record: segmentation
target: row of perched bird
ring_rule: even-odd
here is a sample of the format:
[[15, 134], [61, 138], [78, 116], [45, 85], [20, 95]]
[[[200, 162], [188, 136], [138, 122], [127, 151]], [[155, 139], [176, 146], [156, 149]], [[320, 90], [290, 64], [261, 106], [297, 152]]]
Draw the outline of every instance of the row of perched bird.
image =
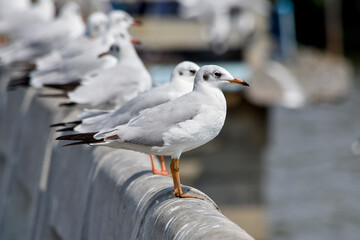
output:
[[[247, 82], [232, 76], [227, 70], [215, 65], [206, 65], [201, 67], [190, 61], [180, 62], [173, 71], [168, 83], [153, 88], [151, 77], [132, 44], [139, 42], [130, 36], [127, 28], [138, 23], [126, 12], [119, 10], [112, 11], [106, 15], [101, 12], [92, 13], [87, 20], [87, 35], [78, 4], [70, 2], [63, 6], [57, 18], [46, 21], [36, 21], [27, 24], [26, 28], [17, 27], [15, 32], [0, 30], [3, 45], [0, 49], [1, 63], [13, 68], [13, 74], [8, 85], [9, 91], [21, 86], [30, 86], [34, 88], [50, 88], [60, 90], [60, 93], [39, 94], [43, 97], [61, 97], [69, 99], [62, 105], [71, 106], [86, 107], [75, 121], [53, 124], [52, 127], [63, 127], [58, 131], [75, 131], [76, 133], [58, 137], [57, 140], [72, 140], [65, 146], [82, 144], [99, 145], [136, 151], [150, 154], [154, 173], [171, 176], [166, 171], [163, 156], [171, 156], [171, 173], [174, 183], [174, 194], [178, 197], [196, 197], [182, 193], [179, 174], [179, 159], [182, 153], [198, 147], [208, 142], [218, 135], [224, 123], [226, 114], [226, 100], [220, 88], [230, 83], [248, 86]], [[38, 5], [19, 11], [19, 20], [22, 15], [43, 3], [51, 3], [51, 0], [39, 0]], [[152, 155], [160, 155], [161, 171], [156, 170]], [[0, 21], [0, 26], [7, 21], [8, 17], [6, 14]]]

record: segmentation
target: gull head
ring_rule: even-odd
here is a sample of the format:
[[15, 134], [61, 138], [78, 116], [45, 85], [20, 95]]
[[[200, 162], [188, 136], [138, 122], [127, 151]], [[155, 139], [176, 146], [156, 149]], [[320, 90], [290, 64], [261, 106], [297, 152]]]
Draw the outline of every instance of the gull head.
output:
[[244, 86], [248, 86], [250, 85], [243, 80], [238, 78], [233, 77], [228, 71], [221, 67], [216, 65], [206, 65], [202, 67], [201, 67], [197, 73], [195, 77], [195, 83], [194, 88], [205, 85], [214, 87], [221, 88], [231, 83], [234, 84], [238, 84]]
[[198, 65], [193, 62], [189, 61], [184, 61], [180, 63], [174, 68], [174, 69], [172, 73], [172, 79], [178, 79], [178, 78], [184, 81], [188, 81], [193, 83], [195, 75], [200, 68]]
[[109, 26], [110, 28], [114, 27], [118, 27], [127, 29], [131, 26], [133, 25], [137, 25], [141, 22], [137, 20], [136, 20], [126, 12], [122, 10], [113, 10], [108, 14], [109, 18]]
[[92, 38], [97, 37], [101, 35], [106, 32], [108, 23], [108, 17], [102, 12], [98, 11], [91, 14], [88, 19], [87, 24], [89, 35]]
[[115, 43], [111, 45], [108, 51], [103, 53], [99, 54], [99, 58], [102, 57], [107, 56], [111, 55], [109, 56], [113, 56], [117, 58], [119, 58], [120, 57], [121, 49], [120, 45], [117, 43]]

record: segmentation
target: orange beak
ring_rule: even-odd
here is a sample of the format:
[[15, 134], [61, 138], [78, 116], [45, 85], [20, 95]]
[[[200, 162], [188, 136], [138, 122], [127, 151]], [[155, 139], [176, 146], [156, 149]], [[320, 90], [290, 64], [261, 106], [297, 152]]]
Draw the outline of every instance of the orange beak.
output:
[[231, 83], [234, 84], [238, 84], [244, 86], [249, 86], [249, 84], [243, 80], [238, 78], [234, 78], [233, 80], [227, 80]]
[[132, 38], [131, 41], [132, 44], [136, 45], [140, 45], [141, 43], [138, 39]]
[[134, 19], [133, 24], [132, 22], [132, 26], [140, 26], [144, 23], [142, 21], [138, 19]]

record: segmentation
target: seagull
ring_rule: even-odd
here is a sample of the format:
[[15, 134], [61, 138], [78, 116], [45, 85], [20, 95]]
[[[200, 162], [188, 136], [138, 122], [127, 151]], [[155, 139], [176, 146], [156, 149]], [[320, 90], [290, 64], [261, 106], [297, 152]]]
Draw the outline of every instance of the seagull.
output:
[[[54, 77], [55, 81], [53, 83], [48, 81], [44, 78], [36, 79], [34, 80], [42, 80], [44, 81], [37, 82], [31, 81], [31, 85], [37, 87], [44, 87], [62, 90], [63, 92], [59, 94], [40, 94], [39, 97], [63, 97], [68, 98], [67, 93], [73, 91], [78, 87], [81, 86], [81, 82], [83, 81], [83, 78], [76, 78], [76, 76], [80, 76], [81, 73], [91, 76], [97, 76], [101, 71], [115, 66], [118, 64], [121, 57], [120, 52], [120, 48], [118, 44], [113, 44], [110, 48], [106, 54], [99, 54], [97, 61], [87, 61], [83, 62], [77, 61], [72, 63], [77, 63], [79, 68], [83, 68], [81, 72], [73, 73], [76, 75], [73, 75], [66, 73], [69, 80], [76, 79], [72, 81], [65, 81], [61, 79], [62, 75], [59, 76], [59, 78]], [[91, 71], [92, 65], [95, 70]], [[68, 77], [72, 75], [74, 77]], [[87, 74], [84, 73], [87, 72]]]
[[[120, 10], [113, 10], [107, 15], [108, 21], [108, 26], [107, 31], [103, 34], [99, 35], [99, 37], [91, 36], [92, 41], [89, 42], [89, 44], [83, 44], [79, 47], [73, 48], [71, 44], [67, 46], [63, 49], [60, 49], [62, 58], [69, 58], [91, 51], [95, 52], [97, 54], [104, 52], [108, 48], [115, 42], [119, 35], [124, 33], [128, 35], [128, 29], [132, 26], [139, 26], [139, 21], [131, 17], [127, 12]], [[99, 17], [96, 18], [96, 23], [99, 21]], [[90, 22], [93, 19], [89, 19]], [[91, 26], [88, 27], [91, 29]], [[92, 31], [89, 32], [94, 32], [94, 30]], [[92, 25], [91, 23], [88, 24]]]
[[62, 7], [58, 18], [54, 21], [42, 24], [38, 24], [30, 28], [19, 36], [19, 39], [12, 44], [6, 47], [1, 49], [1, 55], [0, 53], [1, 63], [8, 64], [18, 61], [26, 61], [46, 54], [56, 48], [59, 48], [63, 46], [69, 41], [77, 38], [84, 34], [85, 30], [85, 25], [82, 19], [81, 13], [79, 5], [73, 2], [68, 2]]
[[[99, 53], [92, 51], [69, 59], [65, 61], [60, 61], [60, 63], [49, 68], [33, 72], [29, 76], [27, 75], [12, 79], [7, 87], [10, 90], [14, 89], [18, 86], [31, 86], [35, 88], [49, 87], [58, 89], [62, 89], [62, 86], [75, 83], [79, 83], [84, 78], [85, 79], [97, 76], [101, 70], [108, 69], [117, 66], [119, 59], [124, 57], [124, 51], [120, 52], [121, 45], [127, 46], [129, 48], [133, 48], [130, 43], [137, 44], [139, 41], [130, 37], [126, 32], [118, 34], [120, 36], [116, 36], [115, 40], [118, 51], [107, 51], [108, 54]], [[66, 91], [74, 90], [74, 88], [70, 89]], [[77, 84], [74, 87], [80, 86]], [[115, 50], [114, 46], [113, 50]]]
[[181, 96], [191, 91], [194, 84], [194, 77], [199, 68], [198, 64], [188, 61], [183, 61], [176, 66], [172, 72], [170, 82], [153, 88], [147, 91], [141, 93], [137, 96], [124, 104], [118, 108], [110, 110], [87, 109], [77, 118], [77, 124], [73, 122], [67, 123], [58, 123], [51, 126], [61, 126], [76, 125], [69, 129], [63, 129], [66, 130], [74, 130], [81, 133], [93, 131], [106, 130], [126, 123], [139, 114], [143, 109], [151, 108], [169, 101]]
[[85, 144], [96, 145], [103, 145], [114, 148], [126, 149], [156, 155], [171, 156], [171, 170], [174, 186], [174, 196], [182, 198], [199, 198], [182, 192], [179, 173], [179, 159], [182, 153], [198, 147], [210, 141], [218, 135], [224, 123], [226, 115], [226, 101], [221, 88], [231, 83], [245, 86], [249, 86], [243, 79], [235, 78], [226, 70], [216, 65], [205, 65], [199, 69], [195, 76], [194, 86], [191, 92], [171, 101], [143, 111], [137, 116], [127, 123], [106, 131], [67, 135], [59, 137], [56, 140], [80, 140], [67, 145]]
[[106, 33], [108, 25], [108, 18], [106, 14], [102, 12], [97, 11], [90, 14], [87, 20], [87, 35], [82, 36], [78, 38], [68, 42], [64, 47], [59, 49], [55, 49], [48, 54], [35, 60], [36, 70], [39, 71], [46, 71], [52, 68], [57, 65], [61, 64], [61, 62], [72, 57], [78, 56], [87, 52], [89, 52], [89, 49], [94, 49], [95, 42], [99, 41], [100, 38]]
[[[99, 64], [97, 56], [107, 50], [113, 43], [117, 43], [119, 40], [130, 36], [128, 32], [127, 28], [136, 21], [129, 15], [125, 15], [125, 11], [116, 11], [115, 16], [128, 16], [120, 21], [116, 21], [112, 20], [107, 31], [104, 35], [80, 45], [71, 43], [58, 51], [53, 51], [51, 55], [36, 61], [36, 71], [12, 79], [9, 85], [10, 89], [14, 89], [18, 86], [30, 86], [37, 88], [41, 88], [45, 84], [66, 84], [72, 82], [77, 81], [86, 74], [94, 73], [101, 69], [112, 67], [113, 65], [103, 65]], [[133, 44], [138, 44], [139, 40], [132, 39]]]
[[[90, 110], [86, 110], [84, 114], [80, 115], [77, 121], [66, 123], [53, 124], [52, 127], [59, 126], [70, 126], [57, 131], [67, 131], [74, 130], [80, 133], [108, 130], [120, 125], [128, 123], [132, 118], [138, 115], [142, 111], [170, 101], [179, 97], [191, 91], [194, 84], [194, 77], [199, 68], [198, 64], [188, 61], [183, 61], [175, 67], [172, 73], [170, 82], [153, 88], [140, 94], [117, 109], [109, 111]], [[166, 170], [163, 156], [160, 156], [161, 167], [160, 171], [156, 170], [153, 157], [154, 156], [150, 155], [153, 174], [169, 175]], [[94, 113], [89, 115], [89, 112]]]
[[[110, 48], [108, 56], [102, 56], [94, 57], [89, 56], [86, 59], [83, 55], [72, 59], [59, 65], [57, 68], [52, 71], [46, 72], [44, 70], [44, 74], [40, 74], [32, 76], [22, 76], [11, 80], [8, 85], [8, 90], [13, 90], [20, 86], [31, 86], [37, 88], [45, 87], [63, 90], [65, 92], [67, 92], [75, 89], [75, 87], [79, 86], [81, 79], [85, 74], [91, 74], [95, 73], [100, 69], [104, 69], [109, 68], [114, 66], [118, 63], [119, 53], [115, 48]], [[56, 93], [53, 97], [57, 96]], [[64, 95], [63, 93], [60, 95]], [[51, 97], [50, 95], [47, 97]]]
[[245, 42], [251, 35], [255, 29], [256, 15], [267, 17], [270, 7], [269, 1], [265, 0], [224, 0], [220, 1], [206, 0], [177, 0], [180, 4], [179, 13], [183, 18], [197, 18], [203, 27], [202, 35], [204, 40], [210, 43], [214, 52], [218, 54], [223, 54], [229, 47], [229, 40], [230, 34], [234, 32], [238, 35], [240, 34], [241, 38], [239, 44], [245, 44]]
[[[141, 92], [145, 91], [150, 89], [152, 84], [151, 77], [148, 71], [132, 45], [138, 41], [131, 40], [128, 36], [123, 35], [123, 39], [119, 40], [118, 51], [119, 49], [119, 60], [116, 66], [101, 70], [96, 73], [87, 76], [82, 79], [79, 86], [72, 91], [67, 93], [71, 105], [76, 104], [82, 104], [94, 107], [106, 104], [117, 106], [121, 105], [135, 97]], [[109, 53], [103, 53], [101, 56], [107, 55]]]
[[[37, 24], [40, 24], [52, 21], [55, 15], [55, 6], [53, 0], [39, 0], [37, 3], [30, 6], [30, 4], [22, 0], [21, 1], [17, 0], [5, 1], [0, 1], [0, 36], [2, 40], [0, 43], [6, 45], [14, 39], [18, 38], [22, 34]], [[13, 11], [10, 9], [13, 8]], [[10, 6], [13, 4], [14, 6]]]

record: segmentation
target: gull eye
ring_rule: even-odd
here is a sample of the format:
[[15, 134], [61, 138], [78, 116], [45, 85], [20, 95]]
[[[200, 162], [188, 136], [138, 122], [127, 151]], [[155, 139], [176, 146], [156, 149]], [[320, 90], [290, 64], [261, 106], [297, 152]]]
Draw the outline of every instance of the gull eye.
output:
[[214, 73], [214, 74], [216, 78], [219, 78], [223, 75], [219, 72], [217, 71], [215, 72]]
[[196, 73], [196, 70], [192, 70], [194, 69], [188, 71], [193, 75]]

